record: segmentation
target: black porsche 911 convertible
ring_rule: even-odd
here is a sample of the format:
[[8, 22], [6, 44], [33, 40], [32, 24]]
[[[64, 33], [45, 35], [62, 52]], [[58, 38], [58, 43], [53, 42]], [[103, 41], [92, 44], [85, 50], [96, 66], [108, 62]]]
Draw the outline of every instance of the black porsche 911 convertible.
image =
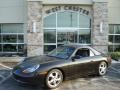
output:
[[111, 63], [111, 58], [103, 55], [101, 53], [94, 49], [88, 46], [72, 45], [65, 45], [58, 47], [59, 48], [53, 50], [53, 51], [46, 55], [41, 56], [37, 56], [33, 57], [25, 58], [23, 62], [19, 64], [15, 67], [14, 68], [12, 72], [14, 79], [18, 81], [18, 82], [25, 83], [37, 84], [38, 83], [44, 84], [49, 88], [57, 88], [64, 80], [88, 75], [95, 74], [100, 75], [104, 75], [106, 72], [107, 68]]

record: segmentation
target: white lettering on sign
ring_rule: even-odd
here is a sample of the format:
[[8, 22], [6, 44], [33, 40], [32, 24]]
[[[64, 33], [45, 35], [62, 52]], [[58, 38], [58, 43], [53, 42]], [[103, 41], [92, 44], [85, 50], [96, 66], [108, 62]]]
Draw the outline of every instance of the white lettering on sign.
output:
[[78, 6], [74, 6], [67, 5], [63, 6], [59, 6], [52, 8], [48, 10], [46, 10], [46, 14], [49, 14], [50, 13], [59, 11], [63, 9], [64, 10], [68, 10], [77, 11], [82, 13], [86, 15], [89, 15], [89, 11], [85, 9]]

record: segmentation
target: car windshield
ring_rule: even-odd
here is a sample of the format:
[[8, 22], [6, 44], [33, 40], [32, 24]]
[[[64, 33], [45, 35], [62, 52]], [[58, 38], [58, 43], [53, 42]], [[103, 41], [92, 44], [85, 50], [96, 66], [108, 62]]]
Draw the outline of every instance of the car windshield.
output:
[[51, 56], [63, 59], [67, 59], [71, 56], [75, 49], [74, 47], [65, 46], [61, 46], [55, 49], [47, 55], [50, 56]]

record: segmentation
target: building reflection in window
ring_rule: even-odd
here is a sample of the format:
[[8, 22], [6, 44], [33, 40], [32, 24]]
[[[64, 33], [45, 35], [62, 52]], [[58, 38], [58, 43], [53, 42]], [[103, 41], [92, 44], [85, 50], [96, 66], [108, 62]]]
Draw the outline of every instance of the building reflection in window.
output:
[[90, 29], [86, 29], [84, 30], [79, 30], [79, 43], [86, 44], [90, 43], [90, 37], [91, 37], [90, 33]]
[[17, 35], [3, 35], [3, 43], [17, 43]]
[[17, 45], [13, 44], [3, 44], [3, 52], [17, 52]]

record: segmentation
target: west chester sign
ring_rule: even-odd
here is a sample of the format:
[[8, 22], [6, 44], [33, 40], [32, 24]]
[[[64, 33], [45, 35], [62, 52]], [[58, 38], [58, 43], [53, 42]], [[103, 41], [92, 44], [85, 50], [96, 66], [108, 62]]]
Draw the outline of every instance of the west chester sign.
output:
[[59, 11], [63, 10], [76, 11], [77, 11], [83, 14], [88, 15], [89, 15], [89, 11], [85, 9], [78, 6], [70, 6], [64, 5], [66, 6], [57, 6], [52, 8], [45, 11], [47, 13], [45, 14], [50, 14], [50, 13]]

